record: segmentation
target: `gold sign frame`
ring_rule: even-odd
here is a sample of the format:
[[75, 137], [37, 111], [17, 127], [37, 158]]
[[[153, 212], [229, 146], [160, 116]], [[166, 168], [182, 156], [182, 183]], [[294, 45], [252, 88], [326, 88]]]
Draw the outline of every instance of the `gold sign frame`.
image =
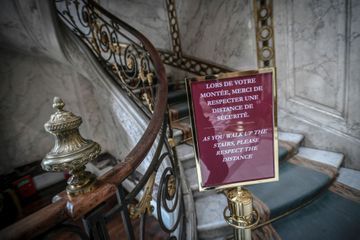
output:
[[[195, 155], [196, 168], [199, 190], [200, 192], [204, 191], [213, 190], [222, 190], [226, 188], [230, 188], [248, 185], [278, 181], [279, 179], [278, 139], [277, 107], [277, 86], [276, 73], [275, 68], [260, 68], [256, 70], [240, 71], [226, 73], [222, 73], [215, 75], [194, 77], [185, 79], [186, 89], [188, 100], [188, 104], [190, 116], [192, 132], [193, 140], [193, 144]], [[237, 183], [225, 184], [220, 186], [212, 187], [202, 187], [202, 183], [201, 170], [199, 158], [199, 149], [197, 133], [194, 127], [195, 126], [194, 111], [193, 101], [191, 91], [191, 83], [198, 81], [217, 80], [227, 78], [238, 77], [242, 77], [250, 75], [260, 74], [262, 73], [272, 73], [272, 92], [273, 114], [273, 142], [274, 173], [274, 177], [261, 179], [257, 180], [253, 180], [245, 181]]]

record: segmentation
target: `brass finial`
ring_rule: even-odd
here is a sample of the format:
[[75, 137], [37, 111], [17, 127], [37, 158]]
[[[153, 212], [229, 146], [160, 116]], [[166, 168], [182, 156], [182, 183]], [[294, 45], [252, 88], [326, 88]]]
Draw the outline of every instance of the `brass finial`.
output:
[[54, 97], [53, 102], [53, 106], [52, 104], [53, 108], [59, 109], [58, 110], [58, 111], [62, 111], [63, 107], [64, 109], [65, 104], [62, 99], [58, 97]]
[[68, 171], [72, 176], [68, 179], [67, 193], [72, 196], [91, 191], [93, 189], [96, 178], [92, 173], [85, 171], [85, 164], [94, 159], [100, 154], [101, 148], [99, 144], [90, 140], [84, 139], [79, 132], [79, 127], [82, 123], [82, 119], [71, 112], [63, 110], [65, 104], [61, 98], [55, 97], [53, 101], [53, 108], [58, 109], [55, 113], [51, 115], [50, 119], [44, 126], [47, 131], [55, 136], [55, 145], [42, 161], [42, 168], [47, 171]]

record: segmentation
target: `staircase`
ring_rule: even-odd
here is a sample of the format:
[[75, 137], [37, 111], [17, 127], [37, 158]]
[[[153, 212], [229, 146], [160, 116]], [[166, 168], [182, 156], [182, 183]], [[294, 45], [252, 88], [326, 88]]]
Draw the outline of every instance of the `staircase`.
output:
[[[255, 199], [254, 206], [262, 216], [258, 227], [253, 233], [253, 239], [359, 239], [356, 234], [360, 215], [360, 172], [340, 168], [344, 158], [343, 154], [303, 147], [304, 135], [292, 133], [279, 132], [279, 164], [280, 180], [276, 182], [256, 185], [246, 187], [253, 193]], [[232, 239], [232, 228], [224, 221], [223, 210], [227, 204], [225, 195], [215, 191], [199, 192], [195, 163], [195, 157], [192, 143], [189, 113], [184, 83], [169, 78], [169, 112], [178, 158], [182, 165], [187, 183], [190, 188], [194, 206], [195, 205], [197, 234], [199, 239]], [[343, 181], [351, 171], [352, 180]], [[340, 171], [340, 177], [337, 178]], [[353, 183], [357, 181], [357, 185]]]

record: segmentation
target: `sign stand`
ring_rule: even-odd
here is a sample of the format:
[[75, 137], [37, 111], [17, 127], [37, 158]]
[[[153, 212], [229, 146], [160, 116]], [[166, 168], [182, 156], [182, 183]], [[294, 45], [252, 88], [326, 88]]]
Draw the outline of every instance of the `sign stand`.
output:
[[277, 107], [276, 79], [274, 67], [251, 71], [230, 73], [186, 79], [186, 84], [191, 120], [196, 160], [196, 165], [200, 192], [215, 189], [223, 189], [229, 205], [224, 209], [224, 217], [227, 223], [233, 227], [235, 239], [247, 240], [251, 239], [251, 229], [258, 224], [260, 217], [257, 211], [253, 209], [253, 197], [249, 191], [240, 186], [277, 181], [279, 176], [278, 157]]
[[[230, 190], [225, 190], [224, 192], [227, 198], [228, 206], [224, 210], [224, 218], [227, 223], [234, 228], [234, 234], [235, 240], [251, 240], [251, 229], [255, 227], [258, 224], [260, 217], [257, 211], [253, 207], [253, 200], [251, 192], [241, 187], [237, 187]], [[227, 211], [231, 212], [227, 215]]]

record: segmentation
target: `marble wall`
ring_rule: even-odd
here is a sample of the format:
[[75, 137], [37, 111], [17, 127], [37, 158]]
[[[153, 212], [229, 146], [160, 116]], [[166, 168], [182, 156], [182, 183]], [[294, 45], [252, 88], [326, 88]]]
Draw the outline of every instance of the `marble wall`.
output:
[[42, 158], [51, 148], [53, 141], [51, 135], [45, 132], [43, 125], [49, 118], [52, 111], [51, 104], [53, 96], [62, 96], [73, 112], [79, 114], [79, 109], [77, 106], [77, 100], [74, 91], [74, 87], [71, 79], [76, 78], [76, 73], [61, 65], [45, 59], [31, 57], [13, 52], [6, 52], [2, 51], [0, 56], [0, 96], [1, 100], [0, 109], [0, 154], [0, 174], [11, 171], [14, 167], [23, 165]]
[[360, 169], [360, 113], [359, 109], [360, 97], [360, 71], [359, 66], [360, 42], [358, 38], [359, 34], [359, 16], [360, 10], [358, 1], [347, 0], [327, 1], [310, 0], [302, 1], [287, 1], [275, 1], [274, 10], [276, 37], [276, 46], [279, 92], [279, 125], [283, 130], [299, 132], [306, 136], [305, 145], [312, 147], [344, 153], [346, 157], [345, 166], [351, 168]]
[[19, 0], [4, 0], [1, 2], [0, 15], [0, 46], [21, 52], [29, 55], [40, 56], [50, 56], [54, 59], [63, 60], [61, 48], [57, 34], [58, 30], [57, 25], [53, 23], [56, 22], [56, 13], [53, 8], [53, 4], [49, 1], [45, 0], [29, 0], [25, 1]]
[[257, 67], [256, 50], [255, 30], [252, 1], [250, 0], [239, 1], [235, 0], [199, 0], [195, 1], [188, 0], [184, 1], [176, 1], [180, 33], [183, 52], [188, 55], [194, 56], [236, 69], [243, 70], [253, 69]]

